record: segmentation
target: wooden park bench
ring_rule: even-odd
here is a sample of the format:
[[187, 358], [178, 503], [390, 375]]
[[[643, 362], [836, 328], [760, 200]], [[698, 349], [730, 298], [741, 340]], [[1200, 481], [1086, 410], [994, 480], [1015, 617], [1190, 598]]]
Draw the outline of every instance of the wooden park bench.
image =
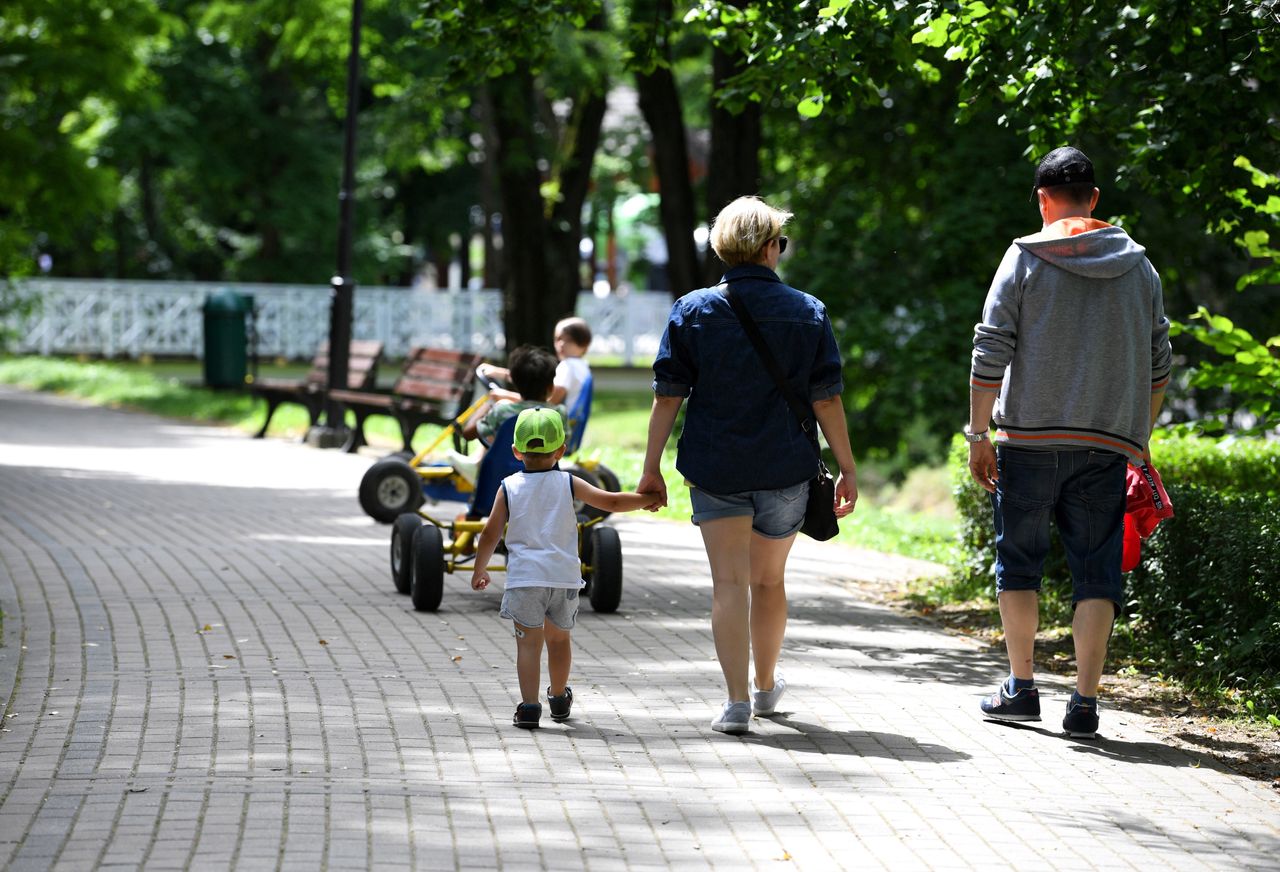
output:
[[364, 421], [372, 415], [386, 415], [395, 419], [400, 428], [404, 451], [412, 453], [411, 443], [418, 428], [425, 423], [448, 424], [469, 402], [475, 371], [483, 359], [481, 355], [470, 352], [421, 347], [412, 348], [400, 374], [389, 393], [354, 390], [336, 390], [330, 392], [330, 397], [355, 414], [356, 424], [344, 448], [352, 453], [365, 444]]
[[[282, 379], [263, 379], [253, 382], [249, 389], [254, 395], [262, 397], [267, 403], [266, 419], [254, 438], [264, 437], [277, 406], [286, 403], [303, 405], [308, 411], [311, 427], [316, 427], [324, 407], [329, 370], [328, 340], [321, 341], [308, 373], [302, 380]], [[352, 340], [349, 347], [347, 388], [358, 390], [374, 390], [376, 386], [377, 370], [383, 351], [383, 342], [375, 340]]]

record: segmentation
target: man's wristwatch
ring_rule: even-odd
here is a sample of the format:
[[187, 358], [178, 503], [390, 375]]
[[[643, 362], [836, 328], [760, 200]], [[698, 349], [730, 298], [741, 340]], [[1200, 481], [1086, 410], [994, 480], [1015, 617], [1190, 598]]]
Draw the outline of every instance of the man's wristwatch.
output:
[[976, 443], [988, 440], [988, 431], [986, 430], [977, 433], [971, 432], [967, 425], [963, 430], [963, 435], [967, 443]]

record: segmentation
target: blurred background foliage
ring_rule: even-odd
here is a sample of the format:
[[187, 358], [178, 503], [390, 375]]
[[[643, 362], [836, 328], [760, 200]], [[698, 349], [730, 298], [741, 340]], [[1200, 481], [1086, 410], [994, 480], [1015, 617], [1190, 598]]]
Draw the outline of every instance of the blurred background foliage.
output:
[[[719, 271], [696, 234], [733, 195], [757, 193], [796, 212], [783, 278], [827, 302], [845, 348], [848, 415], [860, 449], [899, 470], [943, 459], [949, 435], [965, 418], [968, 345], [992, 273], [1010, 239], [1037, 230], [1038, 215], [1027, 199], [1035, 157], [1068, 140], [1090, 153], [1104, 182], [1099, 217], [1120, 222], [1145, 246], [1165, 281], [1166, 307], [1186, 327], [1176, 343], [1181, 376], [1169, 400], [1169, 421], [1216, 433], [1275, 431], [1280, 304], [1277, 229], [1280, 213], [1280, 28], [1276, 3], [1161, 0], [1114, 5], [1061, 0], [795, 3], [769, 0], [519, 0], [497, 5], [473, 0], [364, 3], [355, 279], [365, 284], [445, 283], [451, 266], [462, 280], [507, 291], [508, 341], [543, 341], [579, 289], [598, 281], [683, 292], [710, 282]], [[22, 275], [327, 283], [334, 260], [346, 59], [352, 12], [350, 0], [8, 0], [0, 18], [0, 273]], [[612, 245], [636, 247], [620, 265], [602, 260]]]

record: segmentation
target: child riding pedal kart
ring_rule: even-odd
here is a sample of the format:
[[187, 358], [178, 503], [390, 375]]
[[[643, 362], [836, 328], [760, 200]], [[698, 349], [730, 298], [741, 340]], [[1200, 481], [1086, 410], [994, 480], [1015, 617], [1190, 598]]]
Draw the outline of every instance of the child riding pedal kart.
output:
[[[379, 461], [364, 474], [359, 489], [359, 500], [364, 511], [380, 523], [392, 523], [401, 513], [415, 511], [427, 500], [468, 502], [475, 488], [477, 457], [441, 449], [451, 439], [456, 449], [465, 447], [465, 438], [477, 438], [484, 444], [502, 422], [525, 408], [543, 404], [550, 391], [555, 365], [550, 353], [542, 349], [523, 347], [512, 352], [510, 374], [520, 391], [518, 403], [500, 402], [489, 408], [490, 396], [483, 396], [462, 413], [428, 446], [409, 459], [397, 454]], [[592, 385], [589, 373], [568, 415], [568, 441], [566, 453], [571, 455], [579, 449], [591, 409]], [[616, 475], [595, 457], [579, 460], [569, 468], [577, 476], [608, 491], [619, 491], [620, 485]], [[590, 517], [605, 517], [608, 513], [588, 506], [579, 506]], [[488, 382], [484, 367], [476, 371], [481, 382]], [[500, 392], [500, 388], [489, 382], [490, 394]]]

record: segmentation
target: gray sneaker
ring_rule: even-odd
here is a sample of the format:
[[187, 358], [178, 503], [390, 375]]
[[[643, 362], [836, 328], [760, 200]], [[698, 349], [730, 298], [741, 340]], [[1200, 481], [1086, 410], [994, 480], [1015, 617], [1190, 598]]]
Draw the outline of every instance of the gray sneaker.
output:
[[777, 706], [786, 689], [786, 681], [780, 677], [775, 677], [773, 688], [767, 691], [755, 690], [753, 695], [754, 699], [754, 713], [761, 716], [765, 716], [774, 714]]
[[749, 731], [752, 711], [750, 703], [728, 701], [724, 703], [721, 713], [711, 722], [712, 729], [719, 732], [734, 734], [742, 734]]

